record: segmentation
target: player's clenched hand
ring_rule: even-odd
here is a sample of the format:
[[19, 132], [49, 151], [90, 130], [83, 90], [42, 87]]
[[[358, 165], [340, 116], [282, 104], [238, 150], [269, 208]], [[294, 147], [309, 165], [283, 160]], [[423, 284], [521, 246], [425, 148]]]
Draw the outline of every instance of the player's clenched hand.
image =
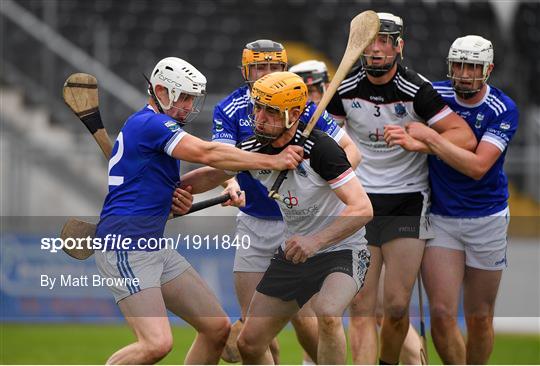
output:
[[288, 145], [285, 149], [275, 156], [273, 160], [275, 165], [273, 170], [291, 170], [296, 168], [303, 158], [303, 147], [295, 145]]
[[[227, 201], [222, 204], [223, 206], [245, 207], [246, 202], [245, 197], [245, 192], [241, 190], [239, 185], [235, 179], [230, 179], [227, 183], [226, 189], [221, 194], [229, 194], [231, 198]], [[236, 193], [240, 191], [240, 194]]]
[[426, 145], [410, 136], [404, 128], [398, 125], [384, 125], [384, 138], [389, 147], [396, 146], [396, 145], [400, 146], [406, 150], [411, 151], [421, 151]]
[[413, 122], [405, 124], [405, 131], [413, 138], [419, 140], [423, 142], [427, 142], [432, 136], [438, 132], [422, 123], [418, 122]]
[[304, 236], [295, 235], [286, 240], [285, 245], [285, 258], [291, 261], [295, 264], [304, 262], [315, 253], [318, 249], [317, 245], [313, 238]]
[[183, 188], [185, 189], [180, 188], [176, 188], [173, 193], [172, 206], [171, 210], [174, 214], [179, 215], [183, 215], [187, 213], [190, 209], [193, 201], [193, 197], [191, 193], [192, 189], [191, 185]]

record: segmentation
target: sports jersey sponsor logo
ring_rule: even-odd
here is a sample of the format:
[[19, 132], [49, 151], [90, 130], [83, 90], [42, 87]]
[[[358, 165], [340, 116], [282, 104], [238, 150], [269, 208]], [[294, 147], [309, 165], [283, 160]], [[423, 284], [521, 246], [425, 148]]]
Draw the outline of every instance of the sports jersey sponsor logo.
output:
[[288, 209], [293, 208], [293, 207], [298, 205], [298, 198], [292, 195], [290, 191], [288, 191], [288, 196], [283, 197], [283, 201]]
[[476, 117], [475, 128], [479, 129], [480, 127], [481, 129], [481, 124], [484, 119], [484, 115], [482, 113], [478, 113]]
[[175, 132], [179, 130], [180, 128], [180, 127], [176, 122], [169, 120], [171, 121], [167, 121], [163, 124], [172, 132]]
[[369, 136], [368, 134], [369, 139], [373, 142], [377, 142], [384, 139], [384, 132], [382, 129], [380, 132], [378, 128], [376, 128], [375, 132], [369, 131]]
[[500, 124], [500, 127], [502, 130], [506, 130], [510, 129], [511, 126], [509, 122], [504, 121]]
[[223, 125], [223, 121], [216, 119], [215, 121], [214, 119], [215, 127], [216, 132], [220, 132], [224, 130]]
[[402, 103], [398, 103], [394, 105], [394, 108], [396, 116], [401, 117], [405, 116], [407, 112], [406, 109], [405, 105]]
[[297, 221], [305, 219], [305, 217], [314, 216], [316, 216], [320, 210], [320, 208], [316, 205], [314, 205], [307, 208], [298, 210], [294, 209], [288, 210], [284, 210], [283, 214], [286, 216], [289, 221]]
[[234, 140], [234, 138], [232, 134], [228, 133], [216, 133], [215, 135], [214, 133], [212, 139], [221, 139]]
[[239, 121], [239, 126], [244, 127], [251, 127], [251, 124], [249, 120], [241, 119]]
[[270, 170], [261, 170], [257, 173], [260, 175], [267, 175], [272, 173], [272, 171]]
[[372, 101], [380, 102], [384, 102], [384, 97], [382, 96], [371, 96], [368, 98]]
[[360, 101], [358, 99], [354, 99], [352, 103], [351, 108], [355, 109], [355, 108], [357, 109], [362, 108]]

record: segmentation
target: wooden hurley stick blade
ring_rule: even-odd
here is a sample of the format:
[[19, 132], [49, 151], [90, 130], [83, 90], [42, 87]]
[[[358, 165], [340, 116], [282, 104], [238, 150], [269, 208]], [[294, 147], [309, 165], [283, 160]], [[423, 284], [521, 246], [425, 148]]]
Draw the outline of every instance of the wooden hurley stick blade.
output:
[[96, 111], [99, 105], [97, 79], [92, 75], [84, 73], [75, 73], [68, 77], [64, 84], [63, 93], [64, 100], [71, 110], [79, 117], [84, 117]]
[[[87, 237], [94, 238], [96, 230], [96, 224], [88, 223], [78, 219], [74, 218], [69, 218], [62, 229], [60, 236], [64, 243], [68, 238], [77, 239], [86, 239]], [[90, 257], [94, 253], [94, 249], [87, 248], [86, 241], [82, 244], [82, 248], [76, 248], [69, 249], [64, 246], [62, 249], [69, 255], [74, 258], [80, 260], [84, 260]]]

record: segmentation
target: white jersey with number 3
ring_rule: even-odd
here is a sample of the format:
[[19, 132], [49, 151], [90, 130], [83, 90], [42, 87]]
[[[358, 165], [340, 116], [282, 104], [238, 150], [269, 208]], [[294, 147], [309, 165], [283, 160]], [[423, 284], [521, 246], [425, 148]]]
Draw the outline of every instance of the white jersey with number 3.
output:
[[440, 120], [451, 112], [429, 82], [419, 74], [398, 64], [398, 70], [392, 80], [383, 85], [372, 84], [368, 79], [364, 70], [360, 69], [353, 72], [343, 81], [328, 108], [329, 112], [337, 116], [346, 117], [346, 131], [362, 153], [363, 159], [355, 171], [368, 193], [401, 193], [422, 191], [428, 188], [428, 173], [425, 154], [409, 152], [398, 146], [389, 147], [384, 139], [384, 126], [389, 124], [402, 126], [411, 121], [423, 121], [430, 125]]

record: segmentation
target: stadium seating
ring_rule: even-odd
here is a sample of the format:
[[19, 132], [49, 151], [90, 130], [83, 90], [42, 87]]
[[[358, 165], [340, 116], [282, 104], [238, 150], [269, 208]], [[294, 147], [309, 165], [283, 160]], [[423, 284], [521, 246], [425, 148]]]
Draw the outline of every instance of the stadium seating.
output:
[[[201, 70], [209, 79], [208, 92], [223, 95], [242, 83], [238, 68], [242, 47], [246, 42], [261, 38], [300, 42], [325, 55], [337, 65], [341, 59], [346, 43], [350, 18], [359, 12], [369, 8], [396, 13], [403, 17], [405, 24], [405, 37], [404, 63], [432, 80], [445, 78], [447, 70], [445, 59], [452, 40], [459, 36], [472, 33], [484, 35], [493, 41], [497, 55], [507, 50], [518, 50], [526, 63], [526, 71], [532, 75], [529, 87], [533, 95], [539, 95], [538, 78], [540, 71], [537, 60], [540, 47], [539, 25], [540, 3], [520, 3], [516, 17], [514, 46], [501, 36], [492, 4], [487, 1], [475, 1], [407, 2], [390, 0], [372, 1], [292, 0], [278, 3], [268, 0], [257, 0], [250, 2], [235, 0], [201, 1], [193, 0], [173, 1], [167, 0], [147, 1], [137, 0], [125, 2], [106, 0], [91, 1], [56, 1], [55, 27], [59, 33], [105, 63], [116, 73], [137, 87], [145, 85], [140, 72], [149, 72], [158, 58], [173, 55], [187, 59]], [[36, 52], [45, 53], [45, 48], [33, 42], [28, 43], [28, 37], [19, 32], [8, 32], [16, 26], [5, 21], [5, 31], [14, 36], [6, 37], [6, 47], [13, 51], [5, 56], [11, 62], [30, 72], [35, 79], [40, 80], [43, 70], [35, 65], [35, 57], [20, 57]], [[48, 3], [40, 0], [17, 0], [18, 3], [41, 19], [46, 16]], [[58, 62], [55, 82], [60, 84], [67, 74], [74, 71], [72, 67]], [[512, 82], [512, 73], [499, 71], [491, 81], [509, 86]], [[119, 124], [126, 115], [126, 108], [111, 102], [115, 115], [114, 119]], [[98, 52], [98, 30], [105, 36], [106, 53]], [[497, 70], [505, 70], [505, 57], [497, 57]]]

